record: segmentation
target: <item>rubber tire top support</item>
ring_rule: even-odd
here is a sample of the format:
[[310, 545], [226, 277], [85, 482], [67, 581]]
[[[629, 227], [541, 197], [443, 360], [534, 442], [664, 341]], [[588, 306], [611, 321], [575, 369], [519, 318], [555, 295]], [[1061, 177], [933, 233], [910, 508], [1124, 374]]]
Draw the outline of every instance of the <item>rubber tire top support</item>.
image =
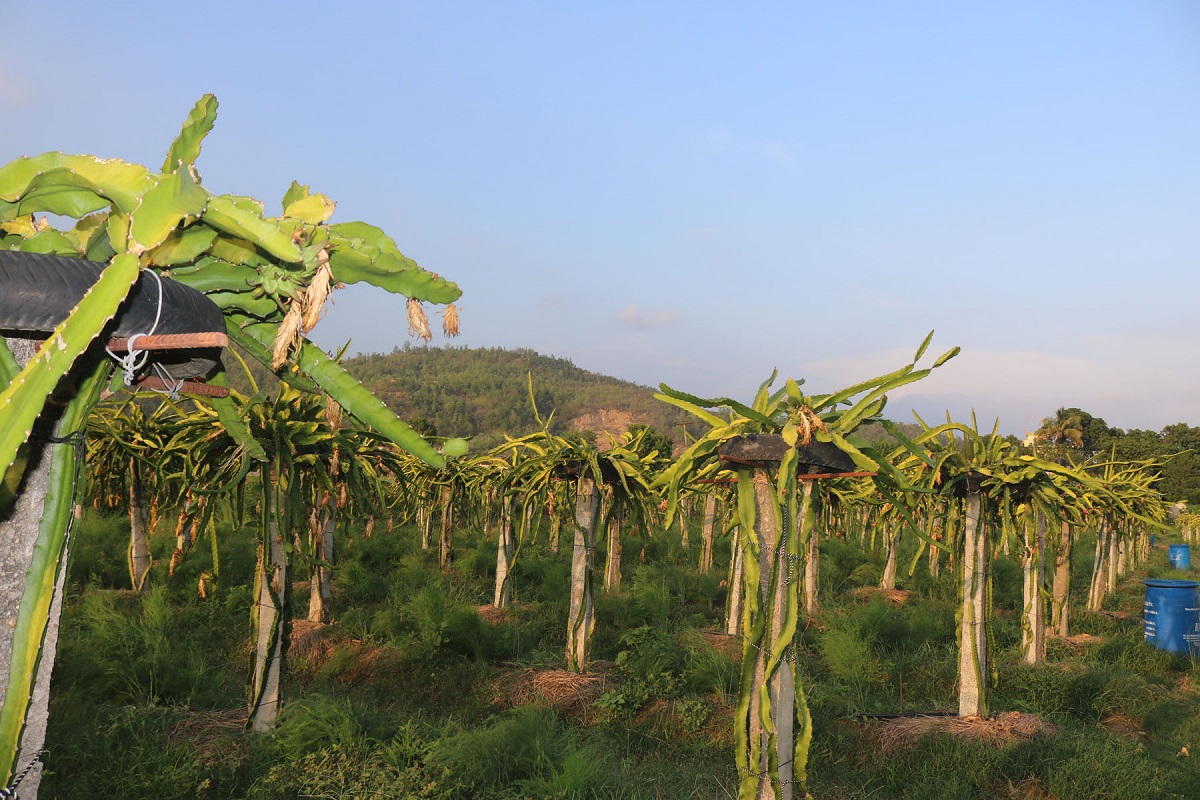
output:
[[[81, 259], [11, 251], [0, 251], [0, 331], [18, 333], [49, 333], [55, 329], [96, 282], [105, 265]], [[222, 311], [201, 293], [162, 276], [162, 307], [155, 335], [226, 332]], [[101, 334], [100, 341], [150, 333], [159, 307], [159, 287], [153, 277], [142, 274], [114, 318]], [[220, 347], [152, 352], [146, 366], [140, 374], [155, 374], [150, 364], [157, 363], [165, 368], [176, 380], [207, 376], [220, 362]]]

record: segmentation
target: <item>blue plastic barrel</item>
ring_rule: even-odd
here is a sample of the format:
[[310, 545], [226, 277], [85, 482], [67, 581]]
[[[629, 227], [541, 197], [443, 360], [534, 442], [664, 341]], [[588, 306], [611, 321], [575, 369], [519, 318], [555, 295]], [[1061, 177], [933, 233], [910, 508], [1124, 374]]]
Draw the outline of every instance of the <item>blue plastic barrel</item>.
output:
[[1146, 586], [1144, 606], [1144, 640], [1158, 649], [1175, 653], [1186, 653], [1194, 657], [1200, 654], [1200, 583], [1190, 580], [1149, 579], [1142, 581]]
[[1190, 569], [1190, 546], [1186, 544], [1173, 544], [1169, 546], [1169, 561], [1172, 568], [1180, 570], [1186, 570]]

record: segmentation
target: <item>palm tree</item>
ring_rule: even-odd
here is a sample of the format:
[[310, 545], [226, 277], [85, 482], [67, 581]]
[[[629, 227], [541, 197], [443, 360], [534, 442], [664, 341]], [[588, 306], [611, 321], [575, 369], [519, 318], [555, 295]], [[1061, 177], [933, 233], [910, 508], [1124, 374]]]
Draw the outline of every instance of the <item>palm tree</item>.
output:
[[1082, 418], [1077, 414], [1072, 414], [1065, 407], [1060, 407], [1056, 412], [1054, 417], [1043, 418], [1040, 428], [1033, 435], [1036, 442], [1048, 444], [1053, 447], [1066, 446], [1077, 448], [1082, 447], [1083, 439]]

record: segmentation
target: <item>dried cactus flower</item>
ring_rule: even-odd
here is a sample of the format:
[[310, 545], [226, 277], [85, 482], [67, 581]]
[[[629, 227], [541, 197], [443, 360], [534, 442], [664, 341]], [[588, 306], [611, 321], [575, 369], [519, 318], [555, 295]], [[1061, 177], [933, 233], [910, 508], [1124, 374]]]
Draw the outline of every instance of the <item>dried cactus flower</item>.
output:
[[272, 370], [277, 371], [286, 363], [288, 355], [292, 347], [299, 337], [301, 322], [301, 302], [294, 298], [289, 304], [288, 312], [279, 326], [272, 348]]
[[304, 296], [301, 328], [304, 333], [309, 332], [319, 321], [323, 315], [326, 300], [331, 292], [332, 278], [332, 272], [329, 266], [329, 257], [326, 249], [322, 249], [318, 255], [318, 265], [312, 280], [307, 288]]
[[459, 317], [458, 310], [454, 304], [450, 303], [446, 308], [442, 310], [443, 320], [442, 322], [444, 334], [449, 337], [456, 337], [459, 333]]
[[429, 328], [427, 317], [421, 302], [414, 298], [409, 298], [407, 305], [407, 316], [409, 328], [409, 335], [414, 335], [426, 342], [432, 340], [432, 334]]
[[799, 444], [806, 446], [811, 443], [815, 430], [827, 431], [825, 424], [808, 406], [801, 406], [797, 411], [795, 423], [797, 427]]
[[[341, 405], [331, 397], [326, 397], [325, 406], [323, 413], [324, 418], [331, 428], [336, 429], [341, 427], [343, 415]], [[333, 454], [337, 455], [338, 451], [336, 449]]]

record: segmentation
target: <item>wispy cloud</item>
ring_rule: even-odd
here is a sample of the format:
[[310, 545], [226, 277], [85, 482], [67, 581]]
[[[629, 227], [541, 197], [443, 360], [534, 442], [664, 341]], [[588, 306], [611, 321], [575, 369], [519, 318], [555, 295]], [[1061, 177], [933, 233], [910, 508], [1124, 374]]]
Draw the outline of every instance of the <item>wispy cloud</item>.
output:
[[796, 171], [798, 166], [797, 159], [791, 149], [781, 142], [768, 139], [756, 139], [739, 136], [723, 126], [706, 130], [703, 135], [704, 141], [714, 150], [733, 154], [742, 157], [773, 162], [789, 173]]
[[643, 331], [657, 329], [674, 323], [678, 318], [674, 312], [668, 309], [660, 309], [651, 313], [643, 311], [640, 306], [633, 304], [620, 311], [617, 315], [618, 321], [630, 327]]
[[[973, 407], [981, 412], [980, 424], [990, 426], [993, 415], [1000, 417], [1002, 431], [1020, 433], [1023, 428], [1031, 429], [1060, 406], [1078, 406], [1118, 427], [1157, 429], [1184, 418], [1195, 410], [1179, 400], [1200, 394], [1200, 378], [1194, 369], [1178, 364], [1178, 356], [1160, 348], [1156, 353], [1128, 342], [1108, 342], [1108, 348], [1084, 349], [1071, 356], [1029, 350], [1017, 351], [969, 348], [925, 379], [889, 393], [897, 409], [896, 418], [906, 417], [899, 409], [913, 403], [937, 410], [945, 407], [964, 419]], [[849, 385], [869, 374], [885, 374], [908, 362], [910, 350], [891, 349], [848, 359], [830, 359], [805, 365], [822, 386], [828, 381], [831, 386]], [[929, 364], [932, 353], [923, 360]]]
[[795, 171], [797, 167], [796, 159], [791, 150], [781, 143], [772, 141], [765, 141], [757, 145], [757, 147], [763, 156], [780, 164], [789, 172]]
[[19, 77], [15, 75], [4, 65], [0, 63], [0, 100], [6, 101], [15, 105], [23, 105], [30, 99], [27, 91], [21, 84]]

